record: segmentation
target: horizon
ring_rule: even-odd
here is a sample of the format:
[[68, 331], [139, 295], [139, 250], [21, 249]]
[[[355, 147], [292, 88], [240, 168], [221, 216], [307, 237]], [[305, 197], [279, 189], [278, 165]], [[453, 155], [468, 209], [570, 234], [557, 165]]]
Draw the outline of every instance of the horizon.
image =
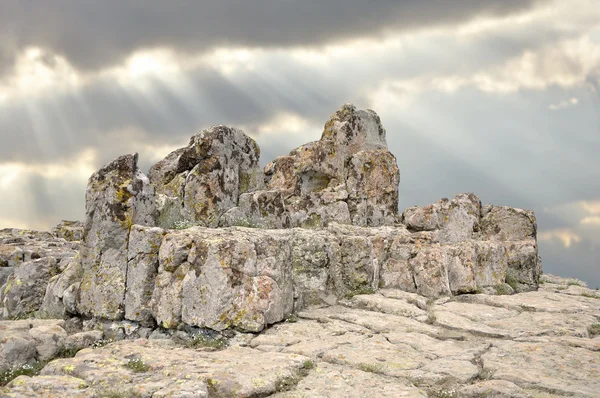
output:
[[484, 203], [534, 210], [538, 223], [538, 244], [544, 272], [583, 280], [592, 288], [600, 287], [600, 41], [600, 10], [594, 0], [460, 1], [420, 0], [386, 1], [279, 2], [274, 0], [205, 2], [168, 4], [154, 0], [143, 3], [111, 0], [96, 4], [65, 0], [50, 3], [34, 0], [26, 2], [6, 1], [0, 8], [0, 228], [50, 229], [62, 219], [83, 221], [87, 179], [100, 167], [122, 154], [138, 152], [143, 173], [174, 149], [186, 146], [190, 136], [216, 123], [239, 128], [259, 143], [262, 165], [307, 142], [319, 139], [328, 117], [345, 102], [376, 111], [387, 131], [388, 148], [396, 157], [400, 171], [399, 212], [414, 205], [423, 206], [463, 192], [473, 192]]

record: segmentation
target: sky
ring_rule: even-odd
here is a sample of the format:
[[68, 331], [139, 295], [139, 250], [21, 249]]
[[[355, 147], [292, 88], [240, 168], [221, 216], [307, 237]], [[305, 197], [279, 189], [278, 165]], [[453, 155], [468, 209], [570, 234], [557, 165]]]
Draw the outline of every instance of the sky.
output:
[[83, 219], [86, 181], [96, 169], [122, 154], [138, 152], [143, 171], [175, 149], [186, 145], [190, 136], [216, 123], [240, 128], [260, 144], [262, 165], [298, 146], [320, 138], [325, 120], [345, 102], [377, 111], [387, 132], [388, 146], [397, 159], [401, 174], [399, 209], [429, 203], [464, 192], [475, 192], [483, 202], [534, 210], [538, 223], [538, 237], [544, 272], [583, 279], [593, 288], [600, 286], [600, 3], [596, 0], [301, 0], [140, 1], [104, 0], [3, 0], [0, 4], [0, 227], [49, 229], [61, 219]]

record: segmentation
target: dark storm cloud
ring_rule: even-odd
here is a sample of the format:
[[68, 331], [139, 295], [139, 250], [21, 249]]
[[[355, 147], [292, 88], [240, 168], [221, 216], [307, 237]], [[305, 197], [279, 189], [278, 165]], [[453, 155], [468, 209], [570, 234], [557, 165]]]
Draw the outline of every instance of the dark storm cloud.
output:
[[451, 0], [381, 0], [375, 1], [353, 0], [333, 0], [325, 2], [320, 0], [286, 1], [282, 0], [254, 0], [184, 1], [170, 2], [159, 0], [137, 1], [106, 0], [102, 1], [60, 0], [50, 2], [45, 0], [7, 0], [0, 3], [0, 73], [3, 63], [14, 59], [15, 52], [29, 46], [38, 46], [66, 56], [69, 61], [81, 69], [94, 69], [115, 63], [135, 50], [141, 48], [166, 47], [182, 51], [198, 52], [220, 45], [262, 47], [300, 45], [315, 45], [338, 40], [376, 36], [389, 31], [407, 30], [442, 24], [458, 23], [480, 15], [504, 15], [529, 8], [537, 0]]

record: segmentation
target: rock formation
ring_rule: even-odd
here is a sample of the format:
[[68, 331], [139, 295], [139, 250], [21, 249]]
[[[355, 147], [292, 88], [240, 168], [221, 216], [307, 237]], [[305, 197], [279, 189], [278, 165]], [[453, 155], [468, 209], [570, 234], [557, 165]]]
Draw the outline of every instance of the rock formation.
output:
[[[75, 358], [51, 362], [38, 378], [13, 380], [7, 392], [24, 395], [37, 393], [95, 396], [116, 382], [135, 385], [140, 396], [264, 396], [294, 387], [300, 397], [303, 389], [330, 397], [335, 374], [349, 374], [360, 383], [342, 383], [338, 386], [345, 396], [425, 396], [455, 385], [465, 397], [488, 391], [499, 396], [528, 396], [529, 391], [549, 391], [556, 384], [525, 380], [505, 369], [505, 352], [515, 349], [529, 350], [539, 336], [548, 336], [545, 313], [552, 314], [548, 293], [536, 293], [542, 273], [536, 238], [536, 220], [532, 211], [482, 204], [475, 194], [460, 194], [425, 207], [411, 207], [398, 214], [399, 169], [386, 144], [386, 133], [376, 113], [346, 104], [326, 122], [321, 139], [302, 146], [268, 164], [263, 171], [258, 167], [260, 151], [255, 142], [238, 129], [216, 125], [192, 137], [188, 146], [174, 151], [151, 168], [147, 178], [137, 167], [137, 155], [123, 155], [91, 175], [86, 195], [86, 221], [82, 224], [63, 221], [51, 234], [16, 230], [0, 230], [0, 295], [3, 318], [11, 319], [32, 316], [67, 319], [18, 323], [0, 323], [0, 332], [8, 333], [0, 359], [0, 368], [45, 362], [67, 350], [83, 348], [100, 339], [153, 339], [113, 344], [109, 350], [84, 350]], [[595, 294], [587, 289], [585, 298], [568, 298], [581, 324], [592, 325]], [[239, 341], [220, 353], [191, 354], [185, 347], [172, 354], [174, 345], [216, 344], [237, 333]], [[111, 355], [149, 363], [149, 378], [141, 379], [119, 371], [122, 363], [104, 357]], [[587, 361], [596, 362], [586, 329], [575, 328], [567, 343], [581, 346]], [[168, 365], [179, 383], [163, 383], [156, 355], [169, 361], [185, 357], [188, 365]], [[556, 387], [562, 393], [589, 394], [580, 377], [576, 388]], [[521, 316], [522, 309], [532, 307], [542, 315]], [[556, 315], [553, 325], [569, 325], [568, 319]], [[223, 360], [233, 371], [224, 377]], [[535, 359], [527, 353], [513, 362]], [[316, 360], [321, 373], [309, 372]], [[200, 375], [195, 368], [211, 363]], [[540, 375], [552, 371], [541, 366]], [[564, 282], [549, 278], [548, 284]], [[551, 344], [565, 343], [557, 338]]]
[[[199, 329], [151, 331], [123, 321], [104, 325], [90, 321], [36, 320], [0, 321], [0, 396], [32, 397], [45, 396], [80, 397], [128, 396], [151, 397], [247, 397], [266, 396], [280, 398], [313, 397], [491, 397], [509, 398], [558, 397], [597, 397], [600, 390], [600, 329], [599, 316], [600, 292], [586, 288], [581, 281], [544, 275], [540, 290], [513, 295], [474, 294], [434, 300], [395, 289], [382, 289], [371, 295], [358, 295], [333, 306], [313, 306], [259, 334], [239, 333], [224, 342]], [[19, 376], [2, 388], [1, 373], [10, 364], [15, 370], [32, 368], [44, 358], [81, 348], [74, 358], [57, 359], [44, 366], [39, 377]], [[112, 343], [108, 339], [122, 339]]]

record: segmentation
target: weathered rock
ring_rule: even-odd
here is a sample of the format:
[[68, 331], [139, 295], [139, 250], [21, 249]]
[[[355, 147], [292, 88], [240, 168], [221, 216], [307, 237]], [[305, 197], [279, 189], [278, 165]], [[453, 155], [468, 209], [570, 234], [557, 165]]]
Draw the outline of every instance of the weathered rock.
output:
[[[259, 147], [239, 130], [217, 125], [193, 137], [188, 147], [175, 151], [151, 168], [149, 180], [137, 169], [137, 155], [122, 156], [91, 176], [86, 197], [86, 217], [79, 256], [78, 225], [62, 222], [50, 233], [22, 230], [0, 230], [0, 298], [5, 316], [35, 315], [49, 317], [82, 316], [72, 320], [32, 320], [0, 323], [0, 371], [49, 360], [67, 350], [83, 349], [75, 358], [55, 360], [44, 368], [40, 377], [18, 377], [0, 392], [2, 396], [268, 396], [503, 396], [570, 395], [590, 397], [598, 390], [600, 295], [576, 281], [546, 276], [540, 291], [512, 294], [537, 289], [541, 275], [534, 212], [482, 204], [474, 194], [461, 194], [425, 207], [408, 208], [397, 223], [398, 170], [394, 156], [387, 149], [383, 128], [376, 114], [345, 105], [327, 122], [321, 139], [296, 149], [268, 165], [263, 174], [258, 168]], [[232, 337], [229, 347], [217, 352], [226, 337]]]
[[51, 324], [49, 325], [42, 325], [31, 328], [28, 332], [29, 334], [35, 341], [37, 352], [37, 359], [40, 361], [46, 361], [55, 357], [61, 349], [65, 348], [67, 333], [59, 324]]
[[[85, 349], [79, 352], [74, 358], [55, 360], [45, 367], [41, 374], [45, 376], [70, 376], [79, 378], [90, 386], [90, 390], [97, 396], [120, 393], [122, 395], [157, 396], [186, 396], [184, 391], [201, 391], [203, 397], [208, 390], [215, 396], [238, 397], [266, 396], [275, 393], [301, 378], [300, 372], [307, 358], [297, 355], [278, 353], [263, 353], [247, 348], [233, 347], [217, 352], [206, 352], [175, 347], [170, 341], [160, 340], [137, 340], [118, 342], [95, 350]], [[128, 368], [127, 363], [133, 359], [147, 366], [147, 371], [136, 372]]]
[[539, 343], [500, 341], [481, 357], [485, 368], [489, 369], [494, 379], [506, 380], [526, 388], [535, 388], [560, 394], [587, 397], [596, 396], [600, 388], [600, 355], [585, 349], [570, 347], [552, 343]]
[[52, 229], [52, 234], [57, 237], [64, 239], [68, 241], [81, 241], [83, 237], [83, 223], [79, 221], [71, 221], [63, 220]]
[[128, 254], [127, 281], [127, 287], [125, 297], [125, 318], [130, 320], [137, 321], [150, 326], [154, 324], [149, 305], [154, 289], [159, 266], [159, 250], [165, 233], [161, 228], [142, 227], [137, 225], [132, 227], [129, 239]]
[[[523, 293], [510, 296], [462, 295], [453, 300], [445, 298], [432, 301], [423, 296], [394, 289], [382, 289], [380, 294], [355, 296], [342, 306], [311, 307], [298, 313], [298, 318], [276, 324], [256, 335], [248, 334], [239, 335], [230, 347], [216, 352], [197, 344], [182, 330], [165, 333], [155, 330], [154, 335], [164, 334], [157, 340], [125, 340], [99, 348], [81, 350], [74, 358], [54, 360], [41, 371], [43, 376], [17, 378], [0, 392], [4, 396], [101, 396], [105, 395], [188, 396], [194, 391], [211, 396], [275, 396], [279, 397], [336, 396], [343, 393], [349, 396], [489, 396], [502, 397], [565, 396], [594, 397], [599, 387], [600, 337], [593, 338], [586, 329], [597, 322], [600, 302], [576, 281], [549, 276], [544, 279], [544, 291]], [[63, 321], [28, 320], [0, 323], [0, 331], [7, 337], [0, 353], [7, 352], [23, 364], [39, 359], [38, 348], [54, 341], [63, 341], [57, 328]], [[89, 342], [102, 336], [101, 331], [77, 333], [63, 340], [68, 349], [75, 339]], [[136, 324], [123, 321], [102, 323], [108, 329], [123, 330]], [[321, 240], [306, 262], [325, 263], [324, 257], [315, 257]], [[46, 332], [43, 338], [32, 339], [32, 330]], [[86, 321], [87, 326], [99, 325], [98, 321]], [[208, 231], [199, 228], [189, 236]], [[173, 245], [170, 251], [176, 253], [178, 245]], [[141, 370], [135, 373], [129, 366], [136, 367]], [[283, 236], [291, 231], [279, 231]]]
[[[36, 311], [42, 302], [48, 281], [52, 276], [61, 272], [67, 267], [79, 246], [78, 242], [68, 242], [61, 238], [57, 238], [47, 232], [13, 229], [5, 229], [0, 231], [0, 317], [20, 317], [31, 314]], [[25, 300], [21, 305], [17, 304], [22, 294]], [[4, 308], [5, 299], [11, 308]], [[49, 262], [54, 265], [48, 267]], [[26, 287], [32, 285], [31, 289]]]
[[14, 267], [21, 264], [24, 260], [24, 252], [20, 247], [11, 245], [2, 245], [0, 248], [0, 267]]
[[60, 320], [44, 320], [33, 319], [29, 320], [7, 321], [0, 321], [0, 374], [11, 369], [17, 369], [26, 365], [33, 366], [35, 362], [47, 360], [51, 358], [64, 347], [65, 339], [67, 334], [63, 327], [64, 321]]
[[406, 209], [403, 213], [402, 218], [404, 223], [409, 229], [417, 231], [432, 231], [439, 230], [439, 241], [443, 243], [450, 242], [459, 242], [475, 238], [480, 226], [481, 210], [481, 203], [478, 197], [471, 193], [456, 195], [451, 201], [445, 198], [433, 204], [421, 208], [416, 206]]
[[218, 234], [215, 230], [193, 229], [167, 234], [160, 249], [157, 281], [150, 305], [157, 322], [165, 327], [174, 327], [182, 321], [189, 325], [221, 330], [230, 327], [238, 327], [245, 330], [259, 331], [266, 325], [282, 320], [293, 308], [292, 271], [290, 261], [289, 232], [277, 233], [239, 229]]
[[484, 380], [486, 381], [481, 381], [474, 384], [465, 386], [459, 389], [458, 393], [462, 396], [469, 398], [490, 397], [488, 398], [531, 398], [532, 396], [515, 384], [509, 381], [501, 380]]
[[311, 372], [306, 378], [302, 379], [294, 390], [273, 395], [272, 397], [283, 398], [324, 397], [338, 398], [357, 397], [427, 397], [426, 392], [415, 387], [408, 381], [387, 376], [324, 362], [320, 362], [316, 367], [315, 371]]
[[489, 240], [510, 241], [527, 240], [525, 239], [535, 238], [537, 228], [535, 215], [530, 211], [502, 206], [495, 206], [482, 218], [481, 225], [482, 234]]
[[81, 314], [109, 319], [118, 319], [123, 318], [127, 268], [127, 250], [130, 227], [135, 224], [153, 225], [155, 216], [154, 199], [154, 192], [147, 179], [137, 167], [137, 154], [120, 157], [101, 169], [90, 177], [86, 194], [86, 218], [80, 256], [84, 272], [77, 296], [77, 310]]
[[50, 278], [56, 275], [60, 272], [55, 258], [51, 257], [46, 257], [36, 260], [28, 261], [15, 268], [13, 274], [9, 276], [3, 288], [2, 301], [4, 309], [2, 314], [5, 318], [30, 316], [37, 311], [42, 303], [45, 291]]
[[187, 222], [197, 225], [216, 227], [222, 214], [237, 206], [240, 194], [262, 188], [263, 184], [263, 175], [258, 166], [260, 151], [254, 140], [247, 136], [240, 130], [223, 126], [214, 126], [191, 138], [189, 145], [173, 152], [150, 169], [149, 177], [161, 198], [160, 214], [158, 218], [158, 226], [172, 228], [178, 224]]
[[346, 104], [336, 112], [326, 124], [321, 139], [292, 150], [289, 155], [279, 157], [265, 167], [267, 189], [249, 194], [240, 198], [239, 206], [231, 210], [221, 221], [221, 225], [253, 225], [280, 228], [302, 227], [311, 228], [327, 226], [332, 222], [365, 226], [394, 225], [397, 219], [399, 173], [395, 158], [387, 149], [385, 131], [376, 112], [358, 110], [350, 104]]
[[84, 331], [77, 333], [71, 335], [67, 337], [64, 344], [66, 349], [73, 349], [78, 350], [92, 346], [96, 342], [102, 340], [103, 336], [103, 332], [99, 330], [92, 330], [90, 331]]
[[5, 396], [12, 397], [49, 397], [53, 396], [64, 397], [93, 397], [88, 389], [88, 384], [81, 379], [70, 376], [39, 376], [35, 377], [23, 376], [19, 376], [8, 384], [9, 393]]

